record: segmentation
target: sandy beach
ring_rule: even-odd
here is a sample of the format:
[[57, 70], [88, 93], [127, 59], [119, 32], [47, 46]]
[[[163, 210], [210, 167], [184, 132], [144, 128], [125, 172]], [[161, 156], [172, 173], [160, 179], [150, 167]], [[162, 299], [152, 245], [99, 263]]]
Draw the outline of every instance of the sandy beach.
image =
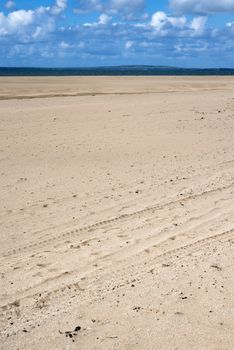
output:
[[234, 345], [234, 83], [233, 77], [12, 77], [0, 77], [0, 324], [0, 349], [5, 350], [121, 349], [202, 350], [232, 350]]

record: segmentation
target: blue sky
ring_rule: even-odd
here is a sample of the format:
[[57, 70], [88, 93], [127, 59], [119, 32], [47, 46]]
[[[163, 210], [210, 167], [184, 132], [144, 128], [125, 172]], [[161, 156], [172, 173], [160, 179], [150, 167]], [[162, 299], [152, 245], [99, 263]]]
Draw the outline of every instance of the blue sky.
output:
[[0, 0], [0, 66], [72, 67], [85, 66], [125, 65], [136, 64], [163, 65], [190, 67], [234, 67], [234, 0], [98, 0], [44, 0], [40, 1], [16, 0]]

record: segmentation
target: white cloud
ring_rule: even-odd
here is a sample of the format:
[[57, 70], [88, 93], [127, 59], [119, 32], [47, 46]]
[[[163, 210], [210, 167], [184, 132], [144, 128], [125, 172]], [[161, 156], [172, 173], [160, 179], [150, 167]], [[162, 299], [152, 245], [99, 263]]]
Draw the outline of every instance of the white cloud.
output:
[[89, 23], [88, 21], [88, 23], [84, 23], [83, 26], [86, 27], [92, 27], [105, 26], [109, 25], [112, 19], [112, 17], [106, 14], [101, 14], [99, 17], [99, 18], [98, 22]]
[[204, 32], [207, 20], [207, 18], [203, 16], [199, 16], [201, 17], [195, 17], [192, 21], [190, 27], [193, 31], [195, 36], [196, 35], [200, 35], [204, 33], [202, 32]]
[[57, 15], [61, 14], [66, 8], [67, 4], [67, 0], [56, 0], [55, 3], [55, 4], [51, 9], [52, 14]]
[[156, 30], [160, 32], [161, 31], [169, 25], [174, 26], [172, 27], [183, 28], [186, 24], [187, 20], [186, 19], [184, 16], [178, 17], [166, 16], [168, 15], [164, 12], [159, 11], [159, 12], [154, 13], [151, 20], [151, 26], [153, 26]]
[[157, 35], [164, 36], [170, 35], [172, 36], [176, 36], [180, 37], [185, 36], [189, 37], [200, 36], [205, 32], [207, 20], [207, 16], [201, 16], [195, 17], [189, 22], [185, 16], [169, 16], [164, 12], [159, 11], [153, 14], [150, 24], [155, 30]]
[[[46, 7], [42, 6], [32, 10], [8, 10], [0, 14], [0, 53], [2, 64], [25, 64], [29, 62], [33, 64], [48, 64], [55, 65], [59, 64], [74, 65], [99, 64], [103, 58], [106, 64], [118, 64], [124, 58], [125, 62], [144, 61], [154, 64], [159, 63], [161, 58], [167, 65], [170, 59], [175, 59], [175, 63], [181, 63], [180, 59], [189, 58], [188, 64], [197, 63], [197, 57], [203, 57], [200, 61], [208, 65], [213, 62], [214, 56], [218, 59], [221, 66], [224, 59], [226, 64], [233, 65], [233, 42], [234, 24], [232, 18], [227, 19], [225, 25], [215, 27], [212, 21], [206, 27], [207, 16], [201, 14], [186, 17], [178, 12], [170, 14], [160, 11], [147, 18], [143, 18], [144, 11], [139, 11], [145, 1], [117, 0], [84, 0], [83, 4], [91, 4], [98, 9], [97, 19], [90, 23], [73, 25], [68, 20], [62, 22], [63, 27], [61, 27], [60, 16], [66, 8], [68, 1], [53, 1], [53, 5]], [[129, 13], [134, 22], [124, 20], [130, 18]], [[89, 16], [83, 18], [83, 22], [88, 21]]]
[[63, 41], [59, 43], [59, 47], [62, 49], [68, 49], [72, 47], [71, 45], [66, 42]]
[[0, 36], [9, 35], [9, 34], [13, 34], [20, 30], [24, 27], [26, 27], [33, 23], [34, 19], [34, 12], [30, 10], [29, 11], [21, 10], [19, 11], [11, 12], [6, 16], [2, 13], [0, 13]]
[[50, 7], [39, 7], [34, 10], [24, 10], [12, 11], [6, 15], [2, 12], [0, 12], [0, 37], [10, 36], [14, 36], [21, 42], [28, 42], [31, 40], [37, 41], [43, 38], [50, 33], [55, 29], [56, 21], [55, 17], [65, 10], [67, 2], [66, 0], [56, 0], [54, 6]]
[[226, 13], [233, 12], [234, 12], [234, 0], [170, 0], [170, 4], [171, 8], [177, 12], [182, 12], [182, 13], [186, 12], [204, 14], [211, 13], [228, 12]]
[[0, 13], [0, 38], [6, 36], [15, 35], [20, 41], [25, 42], [30, 41], [32, 38], [36, 40], [41, 38], [53, 30], [55, 26], [55, 22], [54, 18], [50, 16], [48, 8], [41, 7], [35, 10], [22, 10], [11, 12], [7, 15]]
[[76, 46], [80, 49], [84, 49], [85, 47], [85, 43], [83, 42], [81, 42]]
[[78, 3], [78, 7], [73, 11], [77, 13], [94, 12], [92, 11], [99, 12], [103, 12], [112, 14], [116, 14], [118, 13], [126, 17], [126, 15], [130, 17], [133, 13], [138, 12], [144, 9], [146, 0], [109, 0], [105, 1], [101, 0], [79, 0]]
[[167, 21], [167, 17], [166, 13], [162, 12], [157, 12], [153, 14], [151, 22], [151, 25], [157, 29], [160, 30], [162, 29]]
[[101, 14], [99, 18], [99, 20], [98, 24], [102, 25], [106, 25], [109, 24], [112, 18], [112, 17], [106, 14]]
[[133, 11], [138, 10], [143, 8], [145, 4], [145, 0], [130, 0], [132, 1], [126, 0], [112, 0], [110, 3], [110, 8], [116, 11], [125, 10], [129, 11]]
[[10, 0], [6, 2], [5, 6], [7, 9], [11, 9], [11, 8], [15, 7], [15, 2], [11, 0]]
[[209, 49], [209, 45], [207, 42], [203, 41], [199, 42], [191, 43], [180, 44], [176, 44], [174, 47], [175, 51], [179, 53], [184, 52], [204, 52], [208, 50]]
[[125, 49], [128, 50], [132, 48], [134, 43], [132, 42], [134, 41], [127, 41], [125, 44]]

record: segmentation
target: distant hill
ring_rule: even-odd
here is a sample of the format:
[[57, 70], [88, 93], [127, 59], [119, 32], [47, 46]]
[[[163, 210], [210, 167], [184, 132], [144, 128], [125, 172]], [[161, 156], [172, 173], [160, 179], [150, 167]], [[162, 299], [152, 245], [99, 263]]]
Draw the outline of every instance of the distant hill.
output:
[[128, 65], [124, 66], [120, 66], [92, 67], [87, 68], [83, 67], [71, 68], [50, 68], [10, 67], [0, 67], [0, 76], [142, 76], [148, 76], [152, 75], [159, 76], [166, 75], [164, 76], [171, 75], [183, 76], [186, 75], [223, 75], [227, 76], [230, 75], [234, 75], [234, 68], [213, 68], [209, 69], [195, 68], [185, 68], [166, 66], [138, 65]]

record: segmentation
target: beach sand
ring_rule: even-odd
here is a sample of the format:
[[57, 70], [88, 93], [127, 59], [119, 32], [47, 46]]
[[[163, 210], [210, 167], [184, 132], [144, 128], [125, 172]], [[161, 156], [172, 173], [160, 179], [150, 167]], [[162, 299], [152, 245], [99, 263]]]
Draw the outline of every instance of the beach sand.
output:
[[234, 77], [54, 77], [6, 78], [0, 77], [0, 280], [0, 348], [6, 350], [93, 349], [232, 350], [234, 345], [234, 83]]

